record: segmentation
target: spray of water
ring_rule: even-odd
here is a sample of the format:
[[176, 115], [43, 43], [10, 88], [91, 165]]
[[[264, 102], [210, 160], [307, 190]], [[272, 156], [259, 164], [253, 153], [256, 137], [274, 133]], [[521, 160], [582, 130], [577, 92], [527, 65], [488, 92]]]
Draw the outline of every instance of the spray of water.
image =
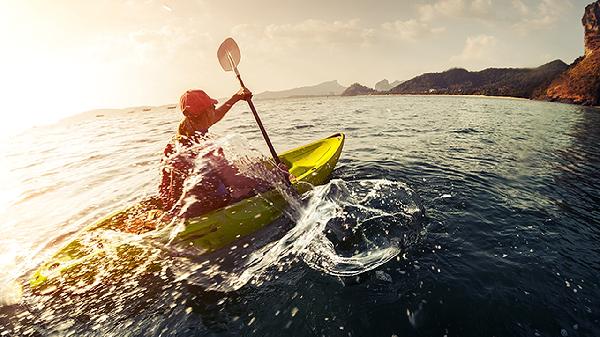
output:
[[[414, 193], [403, 183], [386, 180], [359, 180], [347, 181], [336, 179], [322, 186], [317, 186], [304, 196], [298, 196], [286, 181], [285, 177], [259, 152], [250, 146], [245, 138], [239, 135], [218, 136], [207, 135], [201, 144], [176, 148], [175, 156], [179, 156], [189, 162], [190, 173], [184, 183], [182, 195], [171, 211], [169, 224], [159, 230], [160, 236], [169, 236], [167, 244], [161, 248], [166, 254], [162, 263], [169, 265], [179, 280], [200, 285], [210, 290], [227, 291], [237, 290], [249, 283], [259, 284], [272, 279], [298, 261], [302, 261], [312, 268], [333, 276], [354, 276], [376, 268], [397, 255], [417, 239], [420, 220], [423, 216], [423, 209]], [[244, 238], [212, 254], [203, 255], [199, 252], [171, 244], [181, 231], [185, 230], [185, 218], [190, 210], [206, 200], [205, 196], [199, 195], [197, 187], [206, 184], [216, 186], [210, 179], [220, 170], [224, 170], [222, 162], [213, 158], [216, 153], [235, 169], [235, 173], [254, 183], [253, 187], [241, 193], [249, 196], [275, 189], [286, 199], [287, 204], [277, 225], [271, 225], [248, 238]], [[229, 194], [235, 193], [236, 186], [229, 186]]]
[[[211, 290], [227, 291], [236, 290], [249, 283], [259, 284], [272, 279], [298, 261], [302, 261], [312, 268], [330, 275], [347, 277], [356, 275], [372, 270], [385, 263], [413, 244], [418, 238], [424, 211], [414, 193], [405, 184], [384, 180], [363, 180], [347, 182], [337, 179], [325, 185], [316, 187], [305, 197], [301, 207], [292, 213], [298, 216], [289, 220], [296, 224], [282, 237], [253, 252], [241, 263], [242, 267], [228, 274], [216, 264], [206, 263], [209, 268], [203, 269], [202, 276], [216, 279], [220, 282], [200, 282], [208, 285]], [[193, 279], [193, 274], [185, 274], [188, 280]]]

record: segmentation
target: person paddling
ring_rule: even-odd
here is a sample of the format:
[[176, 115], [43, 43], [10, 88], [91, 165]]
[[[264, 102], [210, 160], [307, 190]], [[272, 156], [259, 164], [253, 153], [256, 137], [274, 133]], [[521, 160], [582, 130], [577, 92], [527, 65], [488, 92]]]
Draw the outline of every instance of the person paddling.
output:
[[[225, 158], [222, 148], [213, 148], [201, 157], [208, 169], [203, 171], [200, 182], [184, 192], [184, 183], [193, 171], [199, 150], [206, 141], [206, 136], [210, 127], [221, 120], [234, 104], [243, 100], [251, 100], [252, 94], [248, 89], [242, 88], [221, 106], [216, 108], [217, 101], [213, 99], [202, 90], [189, 90], [182, 95], [180, 101], [180, 107], [184, 117], [179, 125], [177, 133], [169, 144], [164, 149], [162, 176], [159, 193], [162, 204], [164, 210], [173, 212], [184, 217], [193, 217], [224, 206], [267, 188], [265, 182], [242, 175], [235, 166], [231, 165]], [[179, 209], [185, 205], [186, 209]]]

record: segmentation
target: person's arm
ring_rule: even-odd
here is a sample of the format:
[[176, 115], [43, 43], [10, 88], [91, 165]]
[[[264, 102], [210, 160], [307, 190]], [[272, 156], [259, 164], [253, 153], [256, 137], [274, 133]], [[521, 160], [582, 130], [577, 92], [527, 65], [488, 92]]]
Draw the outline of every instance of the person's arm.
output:
[[213, 124], [216, 123], [222, 119], [226, 113], [230, 110], [233, 105], [241, 100], [248, 100], [252, 98], [252, 93], [246, 88], [242, 88], [228, 100], [223, 104], [219, 107], [215, 109], [215, 113], [214, 117]]

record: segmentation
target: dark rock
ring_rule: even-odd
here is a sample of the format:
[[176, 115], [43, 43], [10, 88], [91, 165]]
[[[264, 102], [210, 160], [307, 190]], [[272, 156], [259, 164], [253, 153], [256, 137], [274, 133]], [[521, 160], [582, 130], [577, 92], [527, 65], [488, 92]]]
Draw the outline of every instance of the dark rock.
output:
[[354, 83], [344, 91], [341, 95], [342, 96], [348, 96], [367, 95], [371, 95], [377, 93], [377, 91], [371, 88], [369, 88], [358, 83]]
[[600, 14], [600, 3], [597, 1], [587, 6], [586, 6], [582, 22], [585, 31], [584, 35], [585, 55], [587, 56], [596, 50], [600, 49], [600, 28], [599, 24]]

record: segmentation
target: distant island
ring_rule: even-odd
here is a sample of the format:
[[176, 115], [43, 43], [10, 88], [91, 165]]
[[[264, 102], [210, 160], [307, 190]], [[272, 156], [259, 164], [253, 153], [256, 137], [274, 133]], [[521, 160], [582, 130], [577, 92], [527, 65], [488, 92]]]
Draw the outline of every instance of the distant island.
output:
[[381, 86], [374, 89], [355, 83], [342, 92], [341, 96], [404, 94], [435, 94], [507, 96], [585, 105], [596, 106], [600, 104], [600, 0], [586, 6], [582, 20], [585, 32], [584, 37], [585, 55], [576, 59], [570, 66], [560, 60], [556, 60], [536, 68], [491, 68], [476, 72], [472, 72], [459, 68], [452, 69], [439, 73], [426, 73], [392, 87], [388, 90], [383, 90]]
[[279, 91], [266, 91], [253, 96], [257, 99], [273, 99], [284, 98], [299, 97], [322, 96], [338, 96], [342, 94], [346, 88], [338, 83], [337, 80], [333, 80], [314, 85]]

